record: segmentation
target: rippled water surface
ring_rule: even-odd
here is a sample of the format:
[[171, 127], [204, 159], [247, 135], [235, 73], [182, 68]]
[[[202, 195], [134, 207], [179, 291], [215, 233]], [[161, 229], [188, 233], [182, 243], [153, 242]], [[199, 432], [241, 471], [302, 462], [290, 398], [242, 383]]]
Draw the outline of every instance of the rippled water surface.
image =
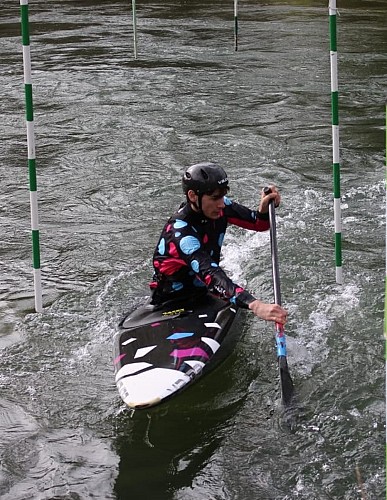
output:
[[[344, 285], [336, 285], [334, 263], [328, 4], [315, 0], [273, 0], [262, 3], [246, 0], [239, 5], [239, 51], [234, 51], [232, 2], [142, 0], [137, 6], [138, 58], [134, 59], [130, 2], [102, 1], [29, 2], [44, 307], [43, 314], [34, 314], [23, 73], [18, 2], [3, 0], [0, 16], [0, 158], [0, 320], [0, 495], [2, 499], [109, 499], [200, 500], [381, 499], [385, 497], [385, 423], [383, 337], [385, 254], [385, 113], [387, 65], [386, 9], [383, 0], [340, 1], [338, 31]], [[263, 185], [274, 181], [282, 191], [282, 203], [277, 215], [282, 294], [291, 317], [288, 326], [288, 360], [300, 402], [297, 423], [291, 431], [285, 424], [279, 399], [272, 325], [247, 316], [236, 350], [219, 369], [170, 402], [148, 412], [129, 414], [117, 394], [112, 367], [112, 339], [122, 313], [142, 301], [151, 277], [151, 256], [163, 222], [181, 201], [179, 180], [183, 166], [202, 160], [220, 161], [230, 176], [233, 197], [254, 208]], [[272, 301], [269, 234], [254, 234], [231, 228], [225, 240], [223, 265], [232, 276], [264, 300]]]

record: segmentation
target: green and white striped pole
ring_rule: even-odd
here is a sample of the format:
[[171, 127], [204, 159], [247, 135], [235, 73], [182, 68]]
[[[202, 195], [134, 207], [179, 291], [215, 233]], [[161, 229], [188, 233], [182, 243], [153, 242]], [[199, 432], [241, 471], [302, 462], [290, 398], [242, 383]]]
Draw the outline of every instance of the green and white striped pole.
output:
[[336, 20], [336, 0], [330, 0], [329, 7], [330, 54], [331, 74], [331, 97], [332, 119], [332, 135], [333, 157], [333, 180], [334, 202], [334, 217], [335, 239], [335, 253], [336, 275], [336, 283], [343, 284], [342, 269], [341, 227], [341, 210], [340, 177], [339, 135], [339, 119], [338, 96], [338, 82], [337, 59], [337, 43]]
[[35, 153], [35, 140], [34, 131], [33, 108], [31, 73], [30, 42], [29, 35], [28, 0], [20, 0], [21, 12], [21, 27], [23, 50], [23, 60], [26, 110], [27, 141], [30, 195], [31, 227], [32, 233], [32, 251], [34, 275], [35, 307], [36, 312], [43, 312], [40, 262], [39, 231], [38, 224], [37, 182], [36, 176]]
[[234, 46], [236, 52], [238, 49], [238, 0], [234, 0]]
[[136, 10], [136, 1], [134, 0], [132, 0], [132, 9], [133, 25], [133, 29], [134, 49], [134, 58], [137, 59], [137, 29]]
[[[385, 348], [385, 380], [386, 402], [387, 400], [387, 231], [386, 234], [386, 267], [385, 276], [386, 274], [385, 281], [385, 299], [384, 320], [384, 326]], [[386, 150], [385, 155], [386, 153], [385, 162], [385, 185], [387, 185], [387, 104], [386, 107], [386, 114], [385, 125], [386, 129], [385, 134], [385, 144]], [[387, 436], [386, 434], [385, 453], [385, 458], [387, 461]], [[386, 200], [386, 221], [387, 219], [387, 198]]]

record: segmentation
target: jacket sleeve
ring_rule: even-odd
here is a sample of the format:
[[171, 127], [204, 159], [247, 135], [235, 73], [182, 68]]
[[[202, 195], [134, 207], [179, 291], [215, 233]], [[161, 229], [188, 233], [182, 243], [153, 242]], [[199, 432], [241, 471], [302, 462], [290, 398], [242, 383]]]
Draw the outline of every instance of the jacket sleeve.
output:
[[265, 231], [270, 228], [269, 215], [260, 213], [258, 210], [252, 210], [236, 202], [231, 200], [227, 197], [224, 198], [225, 206], [224, 212], [227, 218], [228, 223], [234, 225], [247, 229], [255, 231]]

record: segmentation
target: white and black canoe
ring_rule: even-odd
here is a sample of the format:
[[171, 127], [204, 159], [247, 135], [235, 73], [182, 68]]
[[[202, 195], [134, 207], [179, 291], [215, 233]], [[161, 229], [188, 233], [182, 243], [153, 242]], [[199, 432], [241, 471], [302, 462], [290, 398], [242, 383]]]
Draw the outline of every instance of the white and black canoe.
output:
[[214, 368], [231, 353], [240, 334], [239, 309], [228, 302], [208, 294], [195, 302], [173, 301], [160, 306], [152, 306], [149, 301], [124, 317], [114, 338], [114, 355], [115, 379], [120, 396], [126, 405], [132, 409], [150, 408], [170, 398], [189, 386], [202, 375]]

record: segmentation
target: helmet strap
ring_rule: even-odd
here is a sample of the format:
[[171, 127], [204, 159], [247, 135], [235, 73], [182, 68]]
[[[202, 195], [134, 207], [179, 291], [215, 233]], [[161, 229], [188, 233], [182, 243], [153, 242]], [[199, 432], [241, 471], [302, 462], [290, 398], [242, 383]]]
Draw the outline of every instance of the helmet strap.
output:
[[202, 200], [203, 194], [199, 193], [195, 193], [197, 197], [197, 201], [192, 201], [188, 195], [188, 192], [187, 194], [187, 198], [189, 203], [198, 211], [202, 211]]
[[202, 211], [202, 201], [203, 195], [204, 194], [200, 193], [198, 195], [198, 203], [194, 203], [195, 208], [196, 208], [200, 211]]

